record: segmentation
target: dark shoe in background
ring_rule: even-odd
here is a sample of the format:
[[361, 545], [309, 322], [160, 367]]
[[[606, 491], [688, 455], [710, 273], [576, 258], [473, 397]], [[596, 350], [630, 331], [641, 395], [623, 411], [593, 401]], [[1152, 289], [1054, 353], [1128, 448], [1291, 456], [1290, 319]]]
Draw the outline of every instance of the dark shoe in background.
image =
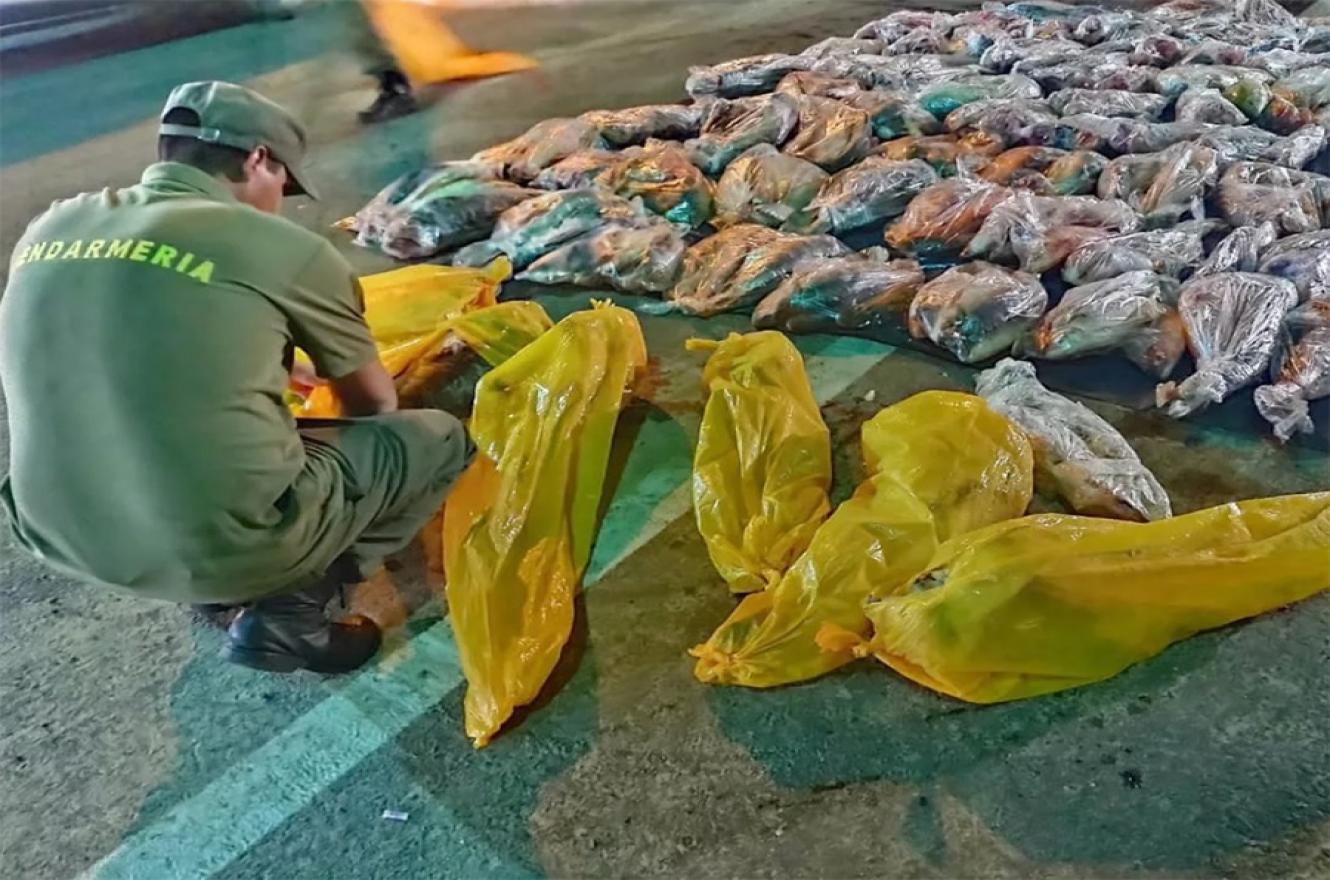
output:
[[358, 114], [359, 121], [364, 125], [377, 124], [416, 113], [419, 108], [406, 77], [398, 71], [389, 71], [379, 76], [379, 93], [371, 106]]

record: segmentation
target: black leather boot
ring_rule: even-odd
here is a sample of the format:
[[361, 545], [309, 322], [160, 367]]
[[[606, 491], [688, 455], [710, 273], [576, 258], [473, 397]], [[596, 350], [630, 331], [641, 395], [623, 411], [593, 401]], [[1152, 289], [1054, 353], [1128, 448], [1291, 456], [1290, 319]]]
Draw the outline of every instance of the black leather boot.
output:
[[289, 672], [301, 669], [330, 674], [343, 673], [359, 668], [376, 654], [381, 644], [381, 631], [375, 622], [356, 614], [339, 621], [329, 621], [325, 607], [337, 590], [337, 581], [326, 577], [299, 591], [262, 599], [246, 607], [230, 625], [228, 643], [221, 653], [225, 660], [253, 668], [277, 672]]
[[404, 75], [396, 71], [389, 71], [379, 76], [379, 93], [371, 106], [358, 114], [359, 122], [367, 125], [385, 122], [415, 113], [419, 108], [411, 91], [410, 84]]

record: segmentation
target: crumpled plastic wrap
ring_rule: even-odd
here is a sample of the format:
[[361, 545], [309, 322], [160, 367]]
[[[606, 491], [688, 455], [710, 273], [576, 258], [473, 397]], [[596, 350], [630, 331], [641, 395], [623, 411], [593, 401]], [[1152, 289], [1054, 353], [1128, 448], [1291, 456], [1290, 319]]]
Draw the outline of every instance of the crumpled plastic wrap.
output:
[[1230, 272], [1257, 272], [1261, 251], [1278, 238], [1278, 232], [1273, 223], [1264, 223], [1256, 226], [1241, 226], [1233, 230], [1215, 245], [1210, 254], [1194, 273], [1194, 277]]
[[885, 239], [888, 245], [900, 251], [934, 257], [957, 255], [963, 250], [994, 209], [1013, 196], [1013, 191], [984, 181], [967, 178], [952, 178], [930, 186], [921, 191], [909, 204], [901, 217], [886, 230]]
[[1144, 65], [1156, 67], [1168, 67], [1178, 63], [1183, 63], [1186, 51], [1186, 44], [1172, 35], [1156, 33], [1139, 37], [1133, 44], [1127, 61], [1134, 65]]
[[910, 260], [880, 261], [859, 254], [807, 262], [763, 299], [753, 310], [753, 326], [762, 329], [777, 329], [793, 333], [856, 330], [878, 326], [901, 326], [916, 293], [926, 278], [918, 262]]
[[1015, 342], [1035, 325], [1047, 306], [1048, 295], [1036, 276], [976, 260], [950, 269], [919, 288], [909, 307], [909, 331], [917, 339], [928, 339], [966, 364], [981, 361], [1010, 349]]
[[617, 148], [643, 144], [649, 139], [682, 140], [697, 136], [700, 131], [704, 110], [700, 104], [654, 104], [615, 110], [600, 110], [583, 113], [579, 118], [593, 126], [608, 145]]
[[1180, 418], [1222, 401], [1236, 390], [1254, 382], [1270, 363], [1285, 315], [1297, 304], [1297, 291], [1291, 281], [1254, 273], [1222, 273], [1193, 279], [1182, 287], [1178, 308], [1186, 329], [1188, 346], [1196, 362], [1196, 372], [1180, 381], [1161, 384], [1156, 390], [1156, 402], [1173, 418]]
[[1082, 56], [1086, 50], [1084, 45], [1073, 40], [1002, 36], [997, 39], [983, 51], [978, 60], [979, 69], [990, 73], [1025, 72], [1039, 68], [1074, 60]]
[[1165, 96], [1154, 94], [1144, 94], [1115, 90], [1089, 89], [1065, 89], [1049, 94], [1047, 102], [1057, 114], [1064, 116], [1090, 114], [1106, 117], [1128, 117], [1150, 122], [1158, 122], [1169, 102]]
[[1032, 454], [1025, 434], [973, 395], [928, 390], [880, 411], [861, 428], [866, 476], [850, 499], [840, 505], [814, 535], [809, 547], [774, 587], [746, 596], [708, 640], [690, 651], [697, 660], [693, 674], [702, 682], [766, 688], [814, 678], [854, 660], [852, 654], [818, 642], [824, 626], [865, 636], [869, 628], [861, 604], [874, 589], [888, 592], [905, 583], [929, 559], [940, 542], [988, 524], [1021, 515], [1032, 497]]
[[718, 228], [744, 223], [755, 223], [775, 228], [782, 225], [810, 203], [830, 176], [819, 167], [802, 159], [782, 153], [771, 144], [759, 144], [746, 151], [727, 166], [715, 188], [715, 214], [711, 222]]
[[977, 73], [961, 75], [928, 87], [918, 95], [919, 105], [940, 120], [959, 107], [978, 100], [997, 98], [1015, 98], [1038, 99], [1044, 95], [1038, 83], [1026, 76], [1019, 74], [986, 75]]
[[1031, 189], [1039, 194], [1052, 194], [1052, 186], [1041, 172], [1067, 155], [1067, 151], [1051, 147], [1033, 146], [1023, 146], [1009, 149], [998, 155], [981, 169], [978, 176], [995, 184]]
[[593, 543], [613, 432], [626, 392], [646, 365], [646, 348], [636, 316], [622, 308], [600, 307], [574, 313], [480, 380], [469, 430], [479, 452], [449, 494], [442, 529], [449, 619], [468, 686], [464, 703], [466, 732], [478, 748], [487, 744], [517, 707], [533, 701], [546, 681], [572, 631], [575, 597]]
[[1170, 228], [1128, 233], [1089, 242], [1076, 249], [1066, 260], [1062, 269], [1062, 278], [1073, 286], [1106, 280], [1131, 272], [1144, 271], [1180, 278], [1187, 270], [1199, 265], [1205, 257], [1204, 238], [1219, 224], [1205, 220], [1186, 222]]
[[1027, 190], [1017, 190], [1011, 197], [994, 207], [964, 250], [962, 256], [998, 260], [1016, 259], [1023, 271], [1037, 275], [1059, 266], [1071, 253], [1088, 242], [1116, 233], [1133, 231], [1140, 226], [1140, 217], [1124, 201], [1100, 199], [1088, 196], [1037, 196]]
[[524, 268], [538, 258], [579, 236], [608, 224], [643, 227], [656, 219], [637, 200], [630, 201], [598, 187], [545, 193], [527, 200], [500, 215], [489, 239], [459, 250], [452, 259], [455, 265], [483, 265], [499, 254], [506, 254], [516, 268]]
[[[340, 222], [338, 226], [354, 233], [358, 245], [382, 250], [403, 260], [432, 255], [440, 250], [487, 236], [499, 212], [516, 203], [518, 194], [528, 197], [537, 194], [499, 179], [501, 168], [483, 163], [451, 161], [404, 174], [383, 188], [354, 215]], [[385, 233], [391, 225], [401, 240], [395, 243]]]
[[869, 114], [835, 99], [806, 95], [798, 98], [799, 108], [798, 123], [794, 134], [784, 143], [783, 152], [813, 163], [832, 172], [865, 156], [873, 143]]
[[1258, 80], [1243, 80], [1223, 91], [1224, 97], [1234, 104], [1255, 124], [1274, 133], [1287, 135], [1315, 122], [1315, 115], [1308, 109], [1300, 106], [1289, 95], [1277, 93], [1265, 82]]
[[931, 29], [949, 32], [952, 16], [946, 13], [909, 9], [894, 12], [883, 18], [869, 22], [860, 27], [852, 36], [856, 39], [870, 39], [890, 44], [916, 30]]
[[872, 654], [908, 679], [940, 693], [973, 703], [994, 703], [1037, 696], [1102, 681], [1188, 637], [1300, 601], [1326, 589], [1330, 555], [1330, 494], [1311, 494], [1239, 501], [1156, 522], [1138, 523], [1053, 514], [1026, 517], [965, 534], [945, 544], [907, 587], [871, 599], [864, 607], [875, 631], [871, 642], [857, 646], [856, 655]]
[[1176, 66], [1160, 71], [1157, 79], [1159, 92], [1165, 96], [1176, 97], [1191, 89], [1212, 89], [1222, 91], [1244, 80], [1269, 81], [1274, 78], [1262, 71], [1241, 67], [1211, 64], [1186, 64]]
[[602, 148], [606, 146], [595, 126], [581, 119], [554, 118], [538, 122], [521, 135], [509, 141], [476, 153], [471, 161], [502, 167], [505, 177], [520, 182], [528, 182], [534, 179], [541, 170], [578, 151], [593, 148]]
[[589, 149], [576, 152], [543, 169], [532, 182], [532, 186], [544, 190], [564, 190], [590, 187], [603, 172], [632, 154], [632, 150], [624, 151], [597, 149]]
[[1058, 495], [1075, 513], [1135, 521], [1154, 521], [1172, 516], [1170, 499], [1156, 477], [1147, 469], [1122, 435], [1108, 422], [1083, 405], [1047, 389], [1039, 381], [1033, 364], [1006, 358], [976, 378], [976, 392], [996, 412], [1011, 420], [1027, 434], [1033, 450], [1036, 489], [1046, 488]]
[[856, 55], [880, 55], [885, 47], [883, 41], [874, 38], [842, 37], [833, 36], [824, 39], [802, 50], [799, 54], [805, 57], [814, 58], [821, 58], [831, 56]]
[[983, 135], [961, 137], [950, 134], [932, 136], [904, 137], [889, 141], [881, 146], [874, 154], [898, 161], [921, 159], [926, 162], [940, 175], [945, 177], [976, 172], [1002, 151], [1003, 145], [1000, 141]]
[[596, 181], [598, 185], [627, 199], [639, 198], [647, 209], [686, 229], [696, 228], [709, 220], [713, 209], [713, 185], [690, 160], [683, 146], [671, 142], [654, 141], [609, 168]]
[[716, 100], [707, 105], [699, 137], [685, 143], [694, 164], [709, 176], [717, 177], [732, 160], [753, 146], [762, 143], [780, 145], [787, 140], [798, 122], [799, 112], [798, 99], [787, 94], [773, 94], [735, 100]]
[[775, 91], [793, 96], [812, 96], [834, 99], [868, 114], [872, 134], [884, 140], [910, 135], [926, 135], [936, 133], [942, 128], [938, 120], [907, 97], [890, 90], [865, 88], [859, 80], [816, 71], [800, 71], [786, 75]]
[[1087, 54], [1083, 59], [1033, 69], [1026, 71], [1047, 93], [1070, 88], [1114, 90], [1141, 93], [1158, 91], [1158, 70], [1150, 66], [1128, 64], [1126, 54], [1119, 53], [1118, 58], [1105, 53]]
[[850, 250], [836, 239], [825, 235], [802, 236], [782, 233], [754, 224], [740, 224], [724, 230], [689, 247], [685, 253], [683, 267], [678, 283], [665, 295], [671, 310], [693, 315], [706, 316], [754, 305], [794, 272], [804, 262], [848, 254]]
[[1117, 351], [1153, 377], [1161, 379], [1170, 376], [1185, 350], [1186, 341], [1182, 322], [1175, 308], [1179, 285], [1175, 279], [1148, 271], [1134, 271], [1068, 289], [1057, 304], [1044, 314], [1029, 335], [1018, 343], [1017, 354], [1052, 360], [1070, 359]]
[[626, 226], [611, 224], [594, 229], [537, 258], [517, 279], [549, 285], [568, 284], [589, 287], [608, 286], [620, 291], [643, 294], [659, 294], [671, 289], [679, 277], [686, 245], [678, 229], [663, 220], [642, 226]]
[[920, 192], [938, 181], [938, 176], [931, 166], [919, 159], [898, 161], [881, 157], [869, 157], [833, 176], [825, 182], [804, 209], [791, 217], [786, 228], [792, 231], [839, 234], [899, 216]]
[[1217, 152], [1207, 147], [1184, 142], [1175, 144], [1158, 153], [1139, 156], [1124, 156], [1112, 161], [1100, 179], [1098, 191], [1101, 198], [1121, 198], [1142, 214], [1151, 225], [1160, 226], [1171, 225], [1187, 213], [1198, 219], [1205, 214], [1204, 198], [1218, 180]]
[[805, 548], [830, 511], [831, 442], [798, 351], [782, 333], [768, 331], [731, 335], [722, 341], [689, 339], [688, 349], [711, 351], [701, 381], [708, 394], [694, 456], [691, 485], [695, 518], [713, 565], [735, 594], [749, 593], [774, 586]]
[[1070, 148], [1093, 150], [1111, 155], [1158, 152], [1178, 142], [1194, 140], [1203, 136], [1210, 126], [1201, 123], [1187, 122], [1164, 122], [1154, 123], [1131, 118], [1116, 117], [1110, 118], [1089, 114], [1077, 114], [1063, 117], [1059, 123], [1059, 140], [1055, 145]]
[[1324, 148], [1326, 141], [1326, 129], [1319, 125], [1306, 125], [1284, 138], [1253, 126], [1230, 127], [1224, 126], [1211, 128], [1195, 140], [1198, 145], [1215, 149], [1220, 169], [1225, 169], [1236, 162], [1268, 162], [1292, 169], [1301, 169]]
[[1311, 300], [1289, 312], [1285, 319], [1282, 337], [1273, 362], [1270, 375], [1271, 383], [1255, 389], [1254, 400], [1258, 411], [1271, 425], [1275, 436], [1284, 443], [1296, 433], [1312, 433], [1315, 427], [1309, 413], [1308, 401], [1330, 395], [1330, 300]]
[[979, 133], [997, 143], [1000, 147], [1022, 145], [1051, 146], [1058, 138], [1058, 118], [1044, 101], [1025, 99], [986, 99], [969, 103], [949, 113], [944, 120], [944, 128], [953, 133]]
[[1215, 201], [1223, 217], [1234, 226], [1258, 226], [1269, 223], [1282, 233], [1310, 232], [1321, 228], [1323, 221], [1320, 199], [1316, 182], [1311, 176], [1269, 163], [1241, 162], [1228, 167], [1217, 184]]
[[1247, 123], [1247, 115], [1215, 89], [1192, 89], [1185, 90], [1176, 100], [1174, 110], [1175, 120], [1231, 126], [1239, 126]]
[[736, 59], [707, 67], [691, 67], [685, 85], [686, 92], [694, 98], [713, 96], [724, 98], [737, 98], [771, 92], [784, 76], [794, 71], [808, 69], [813, 59], [808, 57], [774, 53]]
[[1330, 299], [1330, 230], [1322, 230], [1288, 236], [1273, 243], [1262, 251], [1258, 271], [1283, 278], [1295, 283], [1301, 299]]

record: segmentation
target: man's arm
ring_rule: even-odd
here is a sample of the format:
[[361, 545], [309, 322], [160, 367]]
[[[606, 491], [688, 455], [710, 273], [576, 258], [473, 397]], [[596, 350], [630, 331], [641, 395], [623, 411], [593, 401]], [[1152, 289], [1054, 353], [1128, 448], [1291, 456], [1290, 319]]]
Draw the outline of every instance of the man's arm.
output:
[[375, 359], [349, 374], [330, 381], [333, 391], [342, 404], [345, 415], [352, 417], [373, 415], [392, 412], [397, 409], [397, 395], [392, 378], [379, 360]]

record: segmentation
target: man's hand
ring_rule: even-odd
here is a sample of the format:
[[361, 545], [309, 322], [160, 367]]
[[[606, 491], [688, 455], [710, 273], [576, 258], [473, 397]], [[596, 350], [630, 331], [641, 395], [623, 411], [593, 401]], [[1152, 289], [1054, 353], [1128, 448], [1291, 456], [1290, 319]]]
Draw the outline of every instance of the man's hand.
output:
[[329, 384], [342, 404], [345, 415], [350, 417], [363, 416], [392, 412], [397, 409], [397, 397], [392, 378], [378, 359], [341, 378], [332, 379]]

